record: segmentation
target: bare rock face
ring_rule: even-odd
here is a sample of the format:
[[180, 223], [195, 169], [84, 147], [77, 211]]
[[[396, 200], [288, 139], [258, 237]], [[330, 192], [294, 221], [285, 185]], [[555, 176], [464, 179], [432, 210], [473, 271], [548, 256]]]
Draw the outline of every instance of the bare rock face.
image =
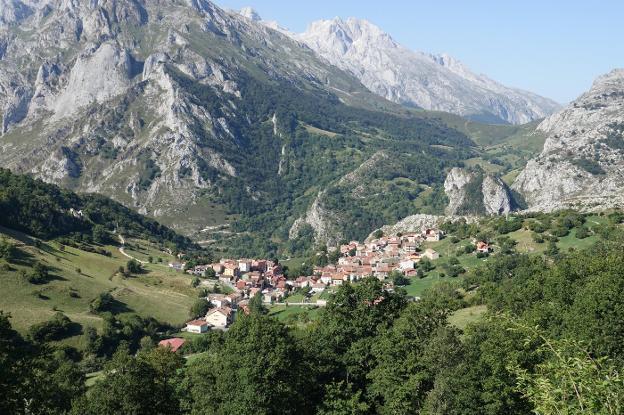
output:
[[343, 238], [342, 234], [339, 230], [341, 226], [341, 220], [339, 214], [324, 207], [322, 200], [323, 194], [319, 193], [305, 215], [294, 222], [289, 232], [289, 239], [295, 239], [299, 237], [304, 225], [308, 225], [312, 227], [315, 237], [315, 243], [321, 243], [325, 244], [329, 247], [336, 247]]
[[542, 154], [530, 161], [522, 172], [517, 178], [511, 187], [523, 195], [531, 210], [551, 211], [563, 208], [573, 207], [583, 209], [602, 209], [624, 205], [623, 191], [624, 187], [624, 69], [617, 69], [597, 79], [590, 90], [581, 96], [562, 111], [544, 120], [537, 128], [548, 136]]
[[0, 0], [0, 23], [9, 24], [14, 24], [18, 23], [33, 14], [33, 9], [23, 2], [19, 0]]
[[128, 52], [119, 48], [116, 44], [107, 42], [97, 46], [93, 45], [80, 55], [72, 69], [66, 86], [54, 104], [55, 117], [60, 118], [72, 115], [93, 102], [102, 103], [125, 92], [129, 86], [132, 73], [132, 61]]
[[[415, 214], [407, 217], [392, 225], [386, 225], [380, 228], [384, 235], [395, 235], [398, 233], [407, 233], [420, 232], [428, 228], [432, 228], [436, 227], [446, 220], [445, 216], [422, 214]], [[373, 232], [367, 239], [372, 239]]]
[[[24, 173], [29, 173], [79, 192], [99, 192], [139, 211], [156, 217], [175, 227], [191, 223], [201, 228], [208, 208], [207, 195], [219, 195], [227, 191], [227, 181], [237, 179], [240, 184], [253, 181], [241, 171], [249, 163], [249, 132], [254, 121], [241, 91], [246, 81], [248, 88], [266, 81], [287, 83], [326, 94], [330, 78], [333, 87], [348, 91], [339, 96], [372, 96], [356, 79], [323, 61], [310, 50], [287, 36], [256, 22], [252, 12], [247, 17], [223, 10], [207, 0], [165, 1], [121, 0], [0, 0], [0, 165]], [[319, 224], [326, 215], [320, 202], [310, 208], [310, 222], [316, 223], [322, 237], [327, 234]], [[247, 186], [245, 198], [257, 200], [263, 196], [263, 191]], [[288, 147], [280, 143], [283, 158], [287, 159]], [[185, 212], [193, 210], [192, 218]], [[277, 134], [275, 140], [285, 140]], [[269, 78], [258, 79], [254, 74]]]
[[352, 18], [346, 20], [336, 19], [313, 22], [305, 33], [293, 36], [307, 45], [334, 65], [353, 74], [372, 92], [398, 103], [430, 110], [439, 110], [486, 121], [519, 124], [525, 123], [548, 116], [560, 108], [559, 104], [532, 93], [504, 86], [484, 76], [473, 73], [459, 61], [446, 54], [434, 55], [409, 50], [396, 42], [390, 35], [368, 21]]
[[444, 189], [446, 194], [449, 199], [449, 204], [447, 210], [447, 215], [497, 215], [509, 213], [514, 207], [513, 197], [510, 190], [504, 182], [499, 178], [490, 175], [486, 175], [481, 172], [472, 172], [459, 168], [452, 168], [448, 174], [444, 184]]
[[509, 213], [512, 209], [512, 197], [509, 189], [505, 183], [500, 178], [492, 176], [486, 176], [483, 180], [481, 189], [483, 196], [483, 204], [488, 215], [497, 215]]

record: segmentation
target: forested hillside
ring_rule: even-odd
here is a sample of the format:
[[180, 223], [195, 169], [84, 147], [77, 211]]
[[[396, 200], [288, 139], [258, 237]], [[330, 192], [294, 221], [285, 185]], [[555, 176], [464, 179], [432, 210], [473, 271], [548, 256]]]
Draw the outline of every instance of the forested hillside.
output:
[[141, 215], [106, 197], [95, 194], [78, 195], [75, 193], [27, 176], [14, 174], [0, 167], [0, 225], [10, 229], [18, 230], [32, 236], [47, 239], [76, 235], [81, 239], [86, 236], [99, 242], [110, 242], [112, 231], [169, 244], [173, 249], [182, 249], [193, 246], [191, 241], [154, 220]]

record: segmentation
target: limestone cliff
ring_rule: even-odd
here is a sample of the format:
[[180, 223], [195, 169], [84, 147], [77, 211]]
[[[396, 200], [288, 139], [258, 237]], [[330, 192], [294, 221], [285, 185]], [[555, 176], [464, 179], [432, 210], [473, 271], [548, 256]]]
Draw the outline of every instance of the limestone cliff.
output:
[[446, 213], [449, 215], [497, 215], [509, 213], [514, 207], [514, 203], [512, 194], [509, 188], [500, 178], [481, 172], [474, 172], [459, 168], [454, 168], [449, 171], [444, 184], [444, 189], [449, 201]]
[[624, 69], [617, 69], [597, 79], [589, 91], [570, 104], [567, 108], [543, 121], [537, 128], [548, 136], [543, 150], [539, 156], [530, 161], [511, 187], [523, 195], [531, 210], [551, 211], [563, 208], [572, 207], [584, 209], [602, 209], [624, 205]]

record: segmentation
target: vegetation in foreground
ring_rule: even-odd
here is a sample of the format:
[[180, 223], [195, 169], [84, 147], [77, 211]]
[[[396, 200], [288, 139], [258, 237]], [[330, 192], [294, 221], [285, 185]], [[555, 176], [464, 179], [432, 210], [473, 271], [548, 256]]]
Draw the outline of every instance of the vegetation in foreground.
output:
[[[83, 363], [90, 355], [65, 347], [54, 346], [30, 335], [24, 339], [10, 328], [9, 319], [2, 314], [2, 379], [3, 413], [49, 413], [100, 414], [118, 413], [195, 414], [224, 413], [253, 414], [295, 413], [343, 414], [481, 414], [574, 413], [621, 414], [624, 403], [622, 327], [617, 323], [624, 320], [624, 260], [620, 254], [624, 236], [617, 230], [590, 249], [542, 257], [513, 253], [493, 258], [466, 276], [461, 290], [449, 283], [438, 284], [423, 294], [421, 301], [409, 302], [404, 291], [388, 292], [377, 279], [367, 279], [357, 285], [344, 284], [311, 324], [289, 328], [260, 307], [240, 316], [228, 332], [195, 337], [186, 347], [197, 355], [186, 365], [180, 356], [141, 340], [136, 356], [126, 342], [120, 342], [103, 372], [85, 393]], [[451, 314], [468, 306], [481, 306], [482, 318], [467, 325], [464, 331], [448, 323]], [[43, 374], [58, 382], [47, 382], [45, 389], [35, 389]]]

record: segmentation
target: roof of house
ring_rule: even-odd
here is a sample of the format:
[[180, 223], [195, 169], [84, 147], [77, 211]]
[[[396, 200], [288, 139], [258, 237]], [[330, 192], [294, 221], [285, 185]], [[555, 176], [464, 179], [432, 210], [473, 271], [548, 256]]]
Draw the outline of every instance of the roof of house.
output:
[[186, 323], [188, 327], [189, 326], [199, 326], [208, 325], [208, 324], [205, 320], [197, 319], [195, 320], [193, 320]]
[[233, 310], [229, 307], [218, 307], [216, 308], [210, 309], [206, 315], [207, 316], [211, 315], [218, 312], [225, 316], [227, 316], [231, 315], [232, 311]]
[[166, 347], [170, 348], [173, 352], [175, 352], [183, 346], [185, 342], [185, 339], [179, 338], [172, 338], [170, 339], [166, 339], [159, 342], [158, 345], [162, 347]]

